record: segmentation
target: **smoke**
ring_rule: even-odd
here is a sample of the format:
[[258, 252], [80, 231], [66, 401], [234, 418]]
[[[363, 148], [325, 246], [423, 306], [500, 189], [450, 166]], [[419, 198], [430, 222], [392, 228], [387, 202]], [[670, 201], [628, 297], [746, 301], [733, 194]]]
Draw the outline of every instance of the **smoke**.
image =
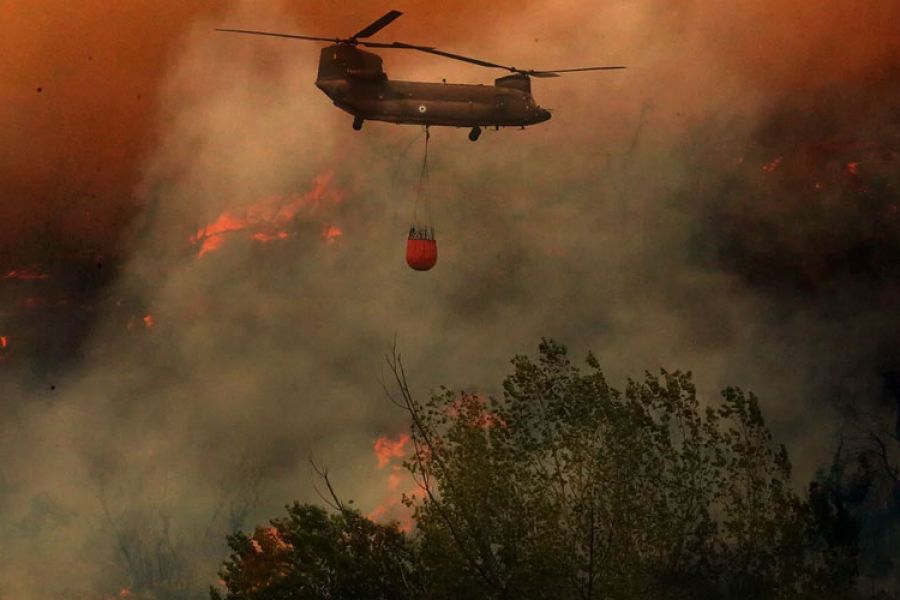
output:
[[[535, 1], [514, 8], [466, 2], [450, 11], [417, 1], [396, 6], [408, 14], [381, 35], [536, 68], [625, 63], [627, 71], [534, 82], [535, 99], [554, 110], [553, 121], [526, 131], [488, 131], [473, 145], [462, 130], [433, 130], [427, 187], [437, 230], [440, 262], [427, 275], [408, 270], [402, 256], [424, 141], [417, 129], [367, 122], [361, 132], [312, 85], [318, 53], [315, 45], [210, 33], [218, 25], [344, 36], [383, 11], [354, 2], [336, 13], [325, 3], [264, 9], [246, 2], [219, 9], [198, 3], [149, 20], [164, 26], [143, 45], [126, 32], [99, 34], [99, 3], [76, 16], [98, 44], [141, 49], [114, 78], [116, 89], [145, 89], [153, 108], [116, 117], [90, 103], [99, 96], [120, 108], [126, 96], [107, 97], [82, 77], [55, 113], [15, 108], [36, 131], [53, 115], [91, 114], [96, 128], [58, 138], [45, 156], [22, 155], [13, 188], [50, 196], [50, 208], [27, 210], [9, 194], [4, 214], [17, 214], [26, 249], [10, 255], [11, 267], [54, 264], [46, 279], [10, 280], [0, 330], [31, 331], [42, 341], [70, 335], [79, 343], [19, 359], [13, 335], [4, 371], [0, 530], [13, 551], [0, 572], [0, 598], [110, 597], [126, 586], [183, 597], [214, 579], [227, 531], [261, 522], [291, 499], [316, 500], [308, 456], [330, 467], [336, 489], [368, 512], [381, 504], [390, 485], [372, 446], [381, 435], [395, 440], [405, 422], [381, 392], [382, 357], [396, 339], [418, 394], [442, 383], [495, 393], [512, 354], [531, 351], [541, 336], [554, 336], [580, 354], [592, 348], [614, 382], [658, 367], [691, 369], [710, 399], [722, 385], [737, 384], [758, 392], [777, 435], [788, 442], [801, 481], [828, 457], [837, 421], [831, 409], [836, 388], [866, 402], [882, 373], [896, 369], [896, 229], [897, 89], [891, 84], [898, 8], [842, 2], [825, 13], [812, 1], [785, 6], [748, 0], [717, 8], [698, 3], [620, 2], [559, 6]], [[490, 83], [492, 75], [466, 65], [384, 51], [391, 78]], [[84, 193], [52, 220], [49, 215], [96, 161], [104, 164], [91, 227], [78, 228]], [[254, 228], [222, 235], [220, 247], [201, 256], [196, 237], [224, 214], [264, 227], [268, 242], [253, 238]], [[137, 28], [151, 3], [139, 3], [116, 18]], [[56, 168], [72, 147], [92, 148], [91, 158], [72, 157], [72, 172]], [[33, 184], [49, 173], [59, 177], [58, 193]], [[127, 161], [107, 156], [129, 138]], [[87, 141], [98, 128], [108, 131], [110, 143]], [[297, 207], [285, 221], [270, 207]], [[74, 54], [80, 44], [54, 36]]]

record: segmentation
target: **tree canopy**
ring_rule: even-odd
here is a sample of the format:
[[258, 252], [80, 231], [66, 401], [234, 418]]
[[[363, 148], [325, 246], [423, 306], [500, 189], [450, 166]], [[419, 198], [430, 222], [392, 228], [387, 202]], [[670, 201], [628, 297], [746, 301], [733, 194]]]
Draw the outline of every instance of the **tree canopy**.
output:
[[838, 507], [818, 487], [802, 498], [790, 484], [791, 468], [785, 448], [774, 443], [755, 397], [728, 387], [715, 405], [702, 407], [689, 373], [662, 371], [629, 381], [622, 392], [609, 386], [595, 357], [588, 355], [584, 369], [571, 362], [564, 346], [544, 339], [537, 360], [518, 356], [498, 398], [443, 388], [423, 402], [412, 395], [398, 354], [387, 360], [397, 382], [391, 399], [409, 413], [413, 451], [405, 464], [421, 490], [403, 499], [412, 511], [416, 528], [406, 535], [394, 524], [376, 524], [338, 501], [333, 510], [297, 503], [267, 527], [228, 539], [233, 553], [222, 569], [226, 600], [284, 600], [298, 598], [566, 598], [581, 599], [682, 598], [838, 598], [851, 595], [855, 572], [855, 535]]

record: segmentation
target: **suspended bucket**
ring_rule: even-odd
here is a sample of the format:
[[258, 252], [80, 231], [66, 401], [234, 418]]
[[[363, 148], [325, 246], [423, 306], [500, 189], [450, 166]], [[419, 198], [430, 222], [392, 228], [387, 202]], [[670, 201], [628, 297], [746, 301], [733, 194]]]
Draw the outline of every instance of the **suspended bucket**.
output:
[[406, 256], [407, 264], [413, 269], [419, 271], [427, 271], [435, 266], [437, 259], [437, 247], [433, 229], [425, 228], [411, 227], [407, 243]]

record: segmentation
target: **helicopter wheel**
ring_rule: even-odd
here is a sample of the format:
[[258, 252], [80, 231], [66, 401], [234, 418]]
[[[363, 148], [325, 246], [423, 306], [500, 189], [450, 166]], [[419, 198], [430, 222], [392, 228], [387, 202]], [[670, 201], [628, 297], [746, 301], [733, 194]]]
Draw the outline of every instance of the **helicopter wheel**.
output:
[[361, 130], [364, 122], [364, 119], [360, 117], [355, 117], [353, 123], [353, 129], [357, 131]]
[[480, 127], [477, 126], [472, 128], [469, 134], [469, 140], [474, 142], [478, 140], [480, 136], [482, 131]]

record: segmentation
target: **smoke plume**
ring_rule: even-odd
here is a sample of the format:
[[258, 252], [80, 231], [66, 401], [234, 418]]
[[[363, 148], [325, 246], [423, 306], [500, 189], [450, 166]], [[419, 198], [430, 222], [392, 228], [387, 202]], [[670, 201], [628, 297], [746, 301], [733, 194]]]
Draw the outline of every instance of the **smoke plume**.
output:
[[[783, 3], [743, 0], [720, 6], [697, 2], [454, 3], [453, 9], [413, 0], [388, 7], [359, 2], [283, 4], [197, 2], [173, 9], [142, 1], [121, 8], [88, 1], [75, 10], [57, 1], [36, 15], [8, 3], [0, 7], [0, 21], [12, 25], [3, 84], [13, 101], [0, 108], [3, 242], [0, 299], [0, 392], [7, 417], [0, 431], [0, 530], [10, 551], [0, 570], [0, 598], [98, 598], [151, 592], [186, 598], [214, 580], [227, 532], [260, 523], [293, 499], [317, 501], [308, 457], [328, 466], [337, 490], [373, 514], [394, 485], [373, 449], [377, 439], [399, 440], [405, 421], [381, 393], [383, 356], [396, 340], [418, 394], [442, 383], [495, 394], [512, 355], [532, 351], [542, 335], [567, 343], [576, 356], [593, 349], [613, 382], [661, 367], [691, 369], [708, 399], [723, 385], [739, 385], [760, 394], [768, 421], [792, 453], [800, 485], [828, 460], [837, 427], [838, 400], [889, 408], [898, 369], [898, 151], [898, 8], [891, 2]], [[535, 98], [554, 111], [551, 122], [526, 130], [488, 131], [473, 145], [462, 130], [433, 130], [426, 191], [437, 232], [440, 261], [431, 273], [411, 272], [402, 259], [425, 140], [418, 128], [367, 122], [361, 132], [312, 85], [319, 50], [314, 44], [212, 33], [221, 26], [327, 35], [349, 35], [390, 8], [406, 13], [378, 38], [427, 44], [500, 62], [536, 68], [627, 63], [627, 71], [534, 81]], [[489, 83], [496, 74], [467, 65], [385, 50], [385, 67], [392, 79]]]

